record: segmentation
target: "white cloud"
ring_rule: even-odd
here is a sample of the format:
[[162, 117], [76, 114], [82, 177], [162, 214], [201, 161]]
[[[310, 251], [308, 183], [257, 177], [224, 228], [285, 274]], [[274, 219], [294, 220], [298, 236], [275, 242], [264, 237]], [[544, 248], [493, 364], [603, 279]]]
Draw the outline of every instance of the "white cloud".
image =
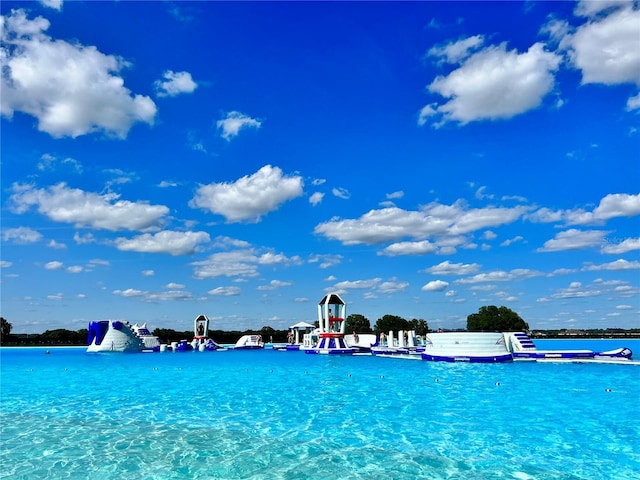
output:
[[341, 187], [337, 187], [332, 189], [332, 194], [337, 197], [343, 199], [349, 199], [351, 195], [349, 191], [346, 189]]
[[[397, 241], [405, 237], [423, 239], [433, 236], [455, 237], [489, 227], [495, 227], [514, 222], [527, 211], [529, 207], [519, 206], [511, 208], [491, 207], [475, 209], [469, 209], [463, 201], [458, 201], [451, 205], [445, 205], [434, 202], [422, 207], [420, 211], [409, 211], [394, 207], [372, 210], [356, 219], [332, 219], [315, 227], [315, 233], [341, 241], [346, 245], [363, 244], [377, 244]], [[411, 252], [416, 249], [426, 251], [430, 249], [428, 243], [416, 244], [406, 243], [389, 249], [385, 254], [399, 254], [404, 250]], [[443, 246], [446, 242], [439, 238], [439, 245]]]
[[67, 245], [63, 243], [57, 242], [58, 241], [52, 239], [48, 242], [47, 247], [55, 249], [66, 249], [67, 247]]
[[609, 232], [598, 230], [590, 230], [586, 231], [575, 229], [571, 229], [559, 233], [552, 239], [545, 242], [542, 248], [537, 249], [538, 252], [547, 252], [573, 250], [583, 249], [601, 245], [604, 238]]
[[174, 256], [183, 255], [189, 255], [195, 253], [198, 249], [198, 244], [207, 243], [211, 240], [209, 234], [205, 232], [191, 232], [193, 231], [182, 232], [165, 230], [152, 234], [147, 233], [130, 239], [121, 238], [115, 239], [115, 244], [119, 251], [132, 251], [150, 253], [167, 253]]
[[381, 278], [372, 278], [374, 279], [365, 280], [347, 281], [339, 282], [334, 285], [335, 290], [345, 290], [355, 289], [359, 290], [364, 289], [372, 289], [379, 285], [382, 280]]
[[613, 218], [624, 217], [631, 217], [640, 215], [640, 194], [635, 195], [629, 194], [608, 194], [600, 200], [599, 205], [591, 211], [580, 208], [569, 210], [561, 210], [553, 211], [547, 208], [541, 208], [529, 215], [527, 215], [527, 219], [533, 222], [547, 223], [564, 221], [569, 225], [578, 225], [601, 224]]
[[429, 292], [433, 292], [442, 291], [446, 289], [449, 285], [449, 283], [445, 281], [439, 280], [435, 280], [429, 282], [423, 286], [421, 288], [422, 291]]
[[404, 192], [402, 191], [397, 191], [387, 194], [386, 193], [386, 198], [389, 199], [398, 199], [403, 197], [404, 196]]
[[500, 282], [521, 280], [531, 278], [542, 276], [544, 274], [539, 271], [527, 269], [514, 269], [510, 271], [499, 270], [486, 273], [482, 273], [466, 278], [455, 281], [455, 283], [464, 284], [468, 284], [492, 282]]
[[63, 263], [59, 261], [52, 261], [45, 264], [44, 268], [48, 270], [58, 270], [63, 268]]
[[63, 0], [40, 0], [40, 3], [45, 6], [59, 11], [62, 10]]
[[245, 221], [256, 222], [260, 221], [262, 216], [276, 209], [283, 203], [303, 194], [303, 182], [301, 176], [284, 176], [280, 168], [268, 165], [263, 167], [251, 176], [245, 176], [232, 183], [214, 183], [206, 185], [202, 185], [198, 188], [194, 197], [189, 204], [192, 208], [200, 208], [224, 216], [229, 223]]
[[236, 111], [227, 112], [226, 118], [217, 121], [217, 126], [222, 132], [221, 137], [228, 141], [237, 136], [240, 132], [242, 130], [249, 128], [254, 128], [259, 129], [263, 122]]
[[619, 243], [607, 244], [603, 246], [601, 252], [607, 254], [621, 254], [626, 253], [631, 251], [640, 250], [640, 238], [628, 238]]
[[194, 276], [199, 279], [215, 278], [220, 276], [233, 277], [253, 277], [257, 276], [259, 267], [265, 265], [274, 266], [283, 265], [281, 266], [298, 265], [302, 262], [297, 256], [290, 257], [280, 254], [274, 254], [271, 252], [262, 253], [254, 248], [243, 248], [235, 250], [215, 253], [203, 260], [189, 264], [194, 267]]
[[585, 287], [579, 282], [572, 282], [569, 287], [557, 290], [556, 293], [552, 294], [551, 297], [557, 299], [580, 298], [584, 298], [602, 295], [602, 291], [599, 290], [592, 287]]
[[320, 192], [315, 192], [310, 196], [309, 201], [313, 206], [315, 206], [322, 202], [323, 198], [325, 194]]
[[484, 44], [484, 37], [481, 35], [477, 35], [465, 38], [455, 42], [443, 45], [434, 46], [428, 51], [428, 55], [440, 58], [441, 60], [451, 64], [455, 63], [459, 63], [470, 56], [471, 53], [478, 50]]
[[506, 247], [518, 242], [521, 242], [525, 239], [521, 236], [519, 235], [511, 239], [508, 239], [502, 242], [500, 245]]
[[554, 211], [548, 208], [543, 207], [530, 214], [526, 215], [526, 218], [530, 221], [534, 223], [551, 223], [563, 221], [564, 215], [563, 211]]
[[73, 138], [93, 132], [101, 132], [124, 139], [133, 125], [138, 122], [153, 124], [156, 111], [155, 103], [148, 96], [134, 95], [125, 87], [123, 78], [117, 75], [128, 65], [123, 59], [101, 53], [94, 47], [53, 39], [44, 33], [49, 27], [49, 21], [40, 16], [32, 20], [28, 19], [25, 11], [20, 9], [3, 18], [2, 41], [5, 45], [0, 56], [3, 71], [1, 106], [2, 115], [11, 118], [16, 111], [30, 115], [38, 119], [38, 129], [55, 137], [69, 136]]
[[542, 26], [540, 30], [540, 34], [548, 36], [553, 43], [558, 44], [566, 37], [570, 30], [570, 26], [568, 22], [559, 19], [554, 16], [550, 16], [547, 22]]
[[74, 235], [74, 242], [79, 245], [84, 245], [89, 244], [97, 242], [96, 241], [93, 234], [89, 232], [84, 235], [79, 234], [81, 233], [75, 232]]
[[434, 275], [468, 275], [476, 272], [480, 269], [480, 264], [475, 263], [471, 264], [464, 264], [460, 263], [454, 264], [447, 260], [439, 264], [424, 270], [425, 272], [430, 273]]
[[401, 292], [405, 290], [410, 284], [407, 282], [398, 281], [396, 278], [393, 278], [388, 281], [385, 281], [379, 284], [377, 288], [377, 291], [384, 294], [391, 294]]
[[596, 17], [603, 12], [621, 7], [626, 7], [633, 3], [629, 0], [579, 0], [574, 11], [576, 16], [591, 17]]
[[[617, 9], [603, 18], [598, 17], [590, 20], [579, 28], [565, 40], [573, 66], [582, 71], [582, 84], [597, 83], [612, 85], [626, 83], [633, 83], [640, 86], [640, 49], [637, 42], [640, 37], [640, 10], [635, 9], [629, 2], [626, 8]], [[585, 10], [586, 6], [597, 7], [607, 6], [607, 2], [583, 2], [579, 5]], [[587, 14], [598, 13], [600, 11], [591, 11]]]
[[168, 301], [187, 301], [192, 299], [192, 294], [188, 292], [180, 290], [173, 290], [158, 292], [152, 292], [129, 288], [124, 290], [114, 290], [112, 294], [130, 298], [136, 298], [145, 303], [154, 303]]
[[174, 72], [170, 70], [163, 73], [164, 80], [157, 80], [154, 84], [158, 97], [172, 97], [184, 93], [192, 93], [199, 86], [194, 82], [190, 73], [185, 71], [179, 72]]
[[208, 291], [207, 294], [214, 296], [235, 296], [240, 295], [241, 291], [240, 287], [232, 286], [225, 287], [218, 287]]
[[631, 97], [627, 100], [626, 108], [628, 112], [629, 111], [640, 109], [640, 93], [636, 95]]
[[561, 57], [554, 53], [546, 51], [543, 44], [537, 43], [531, 46], [527, 52], [519, 53], [515, 50], [507, 51], [505, 43], [497, 46], [489, 46], [467, 58], [461, 59], [461, 66], [446, 76], [438, 76], [428, 87], [429, 91], [436, 93], [447, 99], [446, 103], [429, 105], [423, 108], [420, 114], [419, 123], [424, 125], [429, 117], [435, 117], [434, 126], [438, 127], [447, 122], [457, 122], [463, 125], [472, 121], [504, 119], [518, 115], [541, 105], [543, 98], [553, 90], [555, 84], [554, 73], [560, 65]]
[[[322, 255], [318, 254], [313, 254], [308, 260], [309, 263], [319, 263], [318, 267], [321, 269], [329, 268], [340, 264], [343, 258], [341, 255], [334, 255], [326, 254]], [[332, 275], [331, 278], [325, 280], [331, 281], [336, 280]]]
[[158, 227], [162, 219], [170, 211], [166, 206], [156, 205], [151, 205], [145, 202], [132, 202], [119, 199], [119, 194], [109, 193], [101, 195], [77, 189], [70, 189], [64, 182], [45, 189], [38, 189], [31, 185], [24, 185], [14, 184], [12, 188], [14, 193], [10, 196], [13, 212], [20, 214], [24, 213], [34, 206], [37, 208], [38, 212], [57, 222], [72, 223], [79, 227], [88, 226], [95, 228], [115, 231], [124, 229], [129, 230], [145, 230]]
[[280, 288], [292, 285], [292, 282], [288, 282], [275, 280], [271, 280], [268, 285], [262, 285], [257, 287], [257, 290], [266, 291], [271, 291]]
[[74, 159], [69, 157], [62, 159], [60, 159], [50, 154], [46, 153], [41, 156], [40, 161], [37, 165], [37, 168], [42, 171], [48, 171], [57, 169], [59, 165], [63, 167], [68, 167], [77, 173], [82, 173], [83, 169], [81, 163]]
[[42, 236], [39, 232], [28, 227], [19, 227], [15, 228], [11, 228], [5, 229], [2, 233], [2, 237], [3, 241], [12, 243], [25, 245], [28, 244], [35, 243], [41, 240]]
[[379, 254], [388, 256], [407, 255], [421, 255], [438, 252], [438, 246], [426, 240], [422, 241], [412, 242], [400, 242], [391, 244], [382, 250]]
[[597, 265], [590, 264], [584, 266], [582, 270], [587, 271], [614, 271], [635, 270], [640, 269], [640, 261], [628, 261], [623, 259], [619, 259], [613, 262]]
[[618, 217], [630, 217], [640, 215], [640, 193], [636, 195], [622, 194], [610, 194], [601, 199], [600, 203], [593, 212], [593, 216], [595, 220], [607, 220]]

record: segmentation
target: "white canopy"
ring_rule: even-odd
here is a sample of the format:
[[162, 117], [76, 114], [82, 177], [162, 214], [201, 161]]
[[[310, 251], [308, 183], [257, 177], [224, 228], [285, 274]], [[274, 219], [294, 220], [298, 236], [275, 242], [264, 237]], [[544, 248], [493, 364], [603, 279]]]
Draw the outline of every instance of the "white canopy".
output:
[[290, 329], [309, 328], [315, 328], [315, 326], [306, 322], [300, 322], [296, 324], [289, 327]]

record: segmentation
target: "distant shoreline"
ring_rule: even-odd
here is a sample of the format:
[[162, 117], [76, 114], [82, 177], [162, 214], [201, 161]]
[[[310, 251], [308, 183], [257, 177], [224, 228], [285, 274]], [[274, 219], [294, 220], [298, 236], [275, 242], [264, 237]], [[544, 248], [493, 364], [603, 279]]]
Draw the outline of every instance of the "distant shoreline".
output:
[[[624, 333], [601, 335], [573, 334], [558, 334], [554, 335], [542, 334], [530, 334], [531, 340], [607, 340], [619, 340], [632, 339], [636, 340], [640, 339], [640, 332], [628, 332]], [[0, 348], [25, 348], [23, 349], [32, 348], [52, 349], [61, 348], [86, 348], [88, 344], [31, 344], [25, 343], [23, 344], [1, 344]]]

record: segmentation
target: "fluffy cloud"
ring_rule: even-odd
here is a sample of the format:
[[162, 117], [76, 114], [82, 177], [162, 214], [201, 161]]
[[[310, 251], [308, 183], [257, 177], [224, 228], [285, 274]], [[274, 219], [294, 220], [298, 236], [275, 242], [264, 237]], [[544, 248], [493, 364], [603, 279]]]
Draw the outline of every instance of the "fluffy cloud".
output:
[[239, 134], [242, 129], [253, 128], [260, 129], [262, 122], [237, 111], [232, 111], [227, 113], [226, 118], [217, 121], [217, 126], [220, 131], [221, 129], [221, 137], [228, 141]]
[[63, 0], [40, 0], [40, 3], [45, 6], [59, 11], [62, 9]]
[[175, 96], [182, 93], [191, 93], [199, 86], [193, 80], [189, 72], [174, 72], [169, 70], [163, 73], [164, 80], [157, 80], [154, 84], [157, 94], [160, 97]]
[[167, 253], [174, 256], [181, 255], [190, 255], [197, 251], [198, 244], [207, 243], [211, 240], [209, 234], [205, 232], [187, 232], [169, 231], [165, 230], [152, 234], [146, 233], [131, 239], [119, 238], [115, 240], [116, 247], [120, 250], [125, 251], [131, 251], [151, 253]]
[[299, 176], [284, 176], [280, 168], [267, 165], [262, 168], [251, 176], [245, 176], [233, 183], [214, 183], [206, 185], [202, 185], [198, 188], [194, 197], [190, 202], [191, 207], [204, 209], [224, 216], [228, 222], [239, 222], [244, 221], [259, 222], [262, 216], [278, 208], [282, 203], [303, 195], [303, 179]]
[[280, 254], [274, 254], [270, 251], [262, 252], [254, 248], [250, 247], [229, 251], [214, 253], [204, 260], [191, 263], [194, 268], [194, 276], [199, 279], [216, 278], [221, 276], [232, 277], [257, 277], [259, 267], [267, 265], [269, 266], [280, 265], [286, 266], [293, 265], [300, 265], [302, 262], [300, 258], [296, 256], [290, 257]]
[[1, 114], [9, 118], [17, 111], [33, 116], [38, 120], [38, 129], [55, 137], [76, 137], [93, 132], [100, 132], [124, 139], [133, 125], [138, 122], [153, 124], [157, 106], [148, 96], [134, 95], [125, 87], [123, 78], [118, 75], [128, 65], [123, 59], [102, 53], [95, 47], [53, 39], [44, 33], [49, 27], [49, 21], [41, 17], [29, 20], [24, 10], [13, 10], [10, 15], [2, 17], [2, 41], [4, 45], [0, 57], [3, 74], [2, 81]]
[[602, 253], [611, 254], [621, 254], [626, 253], [631, 251], [640, 250], [640, 238], [628, 238], [619, 243], [608, 244], [602, 247]]
[[257, 287], [257, 290], [264, 291], [271, 291], [288, 286], [292, 286], [292, 282], [281, 281], [277, 280], [271, 280], [268, 285], [262, 285]]
[[130, 288], [123, 290], [114, 290], [112, 294], [129, 298], [136, 298], [145, 303], [153, 303], [171, 301], [187, 301], [192, 299], [192, 293], [180, 290], [174, 290], [159, 292], [154, 292], [144, 291]]
[[455, 283], [462, 284], [470, 284], [492, 282], [501, 282], [521, 280], [541, 276], [544, 274], [539, 271], [527, 269], [514, 269], [510, 271], [497, 270], [492, 272], [482, 273], [466, 278], [455, 281]]
[[429, 268], [425, 269], [425, 272], [435, 275], [468, 275], [479, 271], [480, 265], [476, 263], [470, 264], [464, 264], [460, 263], [454, 264], [447, 260], [439, 264]]
[[[356, 219], [334, 219], [316, 226], [314, 232], [339, 241], [346, 245], [363, 244], [377, 244], [396, 241], [406, 237], [413, 238], [426, 238], [432, 236], [443, 236], [454, 237], [488, 227], [494, 227], [511, 223], [521, 217], [529, 208], [520, 206], [511, 208], [490, 207], [470, 210], [463, 201], [458, 201], [451, 205], [446, 205], [434, 202], [422, 207], [420, 211], [409, 211], [394, 207], [372, 210]], [[384, 251], [388, 255], [396, 255], [404, 253], [430, 253], [431, 247], [427, 242], [399, 244]]]
[[400, 281], [394, 278], [393, 278], [388, 281], [383, 282], [377, 287], [377, 291], [384, 294], [391, 294], [403, 291], [409, 286], [409, 283]]
[[16, 244], [22, 244], [24, 245], [38, 242], [42, 239], [42, 235], [37, 231], [27, 227], [19, 227], [17, 228], [13, 228], [5, 229], [2, 233], [2, 238], [4, 242], [12, 242]]
[[619, 259], [612, 262], [598, 265], [590, 264], [583, 267], [583, 271], [614, 271], [635, 270], [640, 269], [640, 261], [628, 261], [623, 259]]
[[232, 286], [226, 287], [218, 287], [208, 291], [207, 294], [214, 296], [235, 296], [240, 295], [241, 291], [240, 287]]
[[437, 252], [438, 248], [436, 245], [426, 240], [415, 242], [400, 242], [392, 244], [382, 250], [379, 254], [388, 256], [407, 255], [422, 255]]
[[428, 87], [429, 91], [448, 99], [445, 103], [426, 105], [420, 113], [419, 124], [424, 125], [432, 116], [436, 127], [448, 122], [457, 122], [463, 125], [472, 121], [506, 119], [538, 107], [545, 96], [553, 90], [555, 82], [554, 73], [560, 65], [561, 57], [554, 53], [546, 51], [543, 44], [537, 43], [531, 46], [527, 52], [519, 53], [515, 50], [508, 51], [506, 45], [489, 46], [468, 56], [472, 48], [479, 46], [481, 42], [481, 37], [472, 37], [472, 42], [466, 39], [430, 52], [433, 55], [444, 55], [447, 59], [460, 63], [459, 67], [445, 76], [438, 76]]
[[608, 194], [600, 200], [599, 205], [591, 211], [579, 208], [570, 210], [566, 210], [552, 211], [546, 208], [542, 208], [528, 216], [529, 221], [544, 223], [565, 221], [567, 225], [579, 225], [600, 224], [611, 219], [621, 217], [631, 217], [640, 215], [640, 194], [635, 195], [629, 194]]
[[[609, 85], [628, 83], [634, 83], [640, 87], [640, 49], [637, 42], [640, 37], [640, 10], [634, 9], [631, 2], [581, 2], [576, 12], [591, 17], [588, 22], [578, 28], [573, 34], [566, 38], [565, 42], [573, 65], [582, 72], [582, 84], [599, 83]], [[602, 18], [599, 14], [610, 7], [615, 7], [613, 12]], [[622, 8], [615, 9], [618, 5], [626, 5]]]
[[571, 250], [577, 250], [601, 245], [605, 237], [609, 232], [598, 230], [592, 230], [584, 231], [576, 229], [571, 229], [559, 233], [552, 239], [545, 242], [543, 247], [536, 251], [547, 252]]
[[88, 226], [95, 228], [113, 231], [122, 230], [146, 230], [159, 227], [163, 217], [169, 213], [167, 206], [151, 205], [145, 202], [132, 202], [119, 199], [119, 195], [114, 193], [98, 194], [70, 188], [64, 183], [60, 183], [54, 186], [44, 189], [38, 189], [30, 185], [13, 184], [13, 193], [10, 198], [12, 210], [19, 214], [24, 213], [32, 207], [36, 207], [38, 212], [57, 222], [74, 224], [79, 227]]
[[431, 281], [421, 287], [421, 290], [427, 292], [431, 292], [442, 291], [446, 289], [448, 287], [449, 283], [445, 281], [439, 280], [434, 280], [436, 281]]
[[309, 202], [314, 206], [315, 206], [322, 202], [323, 199], [325, 194], [320, 192], [314, 192], [309, 198]]
[[439, 57], [444, 62], [453, 64], [462, 62], [470, 56], [472, 52], [476, 51], [484, 44], [484, 37], [480, 35], [475, 35], [477, 36], [468, 37], [452, 43], [432, 47], [428, 52], [428, 56]]

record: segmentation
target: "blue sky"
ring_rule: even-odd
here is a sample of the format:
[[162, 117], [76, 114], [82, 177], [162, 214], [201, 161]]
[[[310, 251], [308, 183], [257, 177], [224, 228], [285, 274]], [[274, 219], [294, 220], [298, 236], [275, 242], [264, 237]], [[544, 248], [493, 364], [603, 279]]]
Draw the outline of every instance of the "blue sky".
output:
[[93, 320], [124, 319], [157, 327], [189, 330], [196, 315], [207, 313], [214, 329], [286, 328], [299, 320], [315, 321], [317, 302], [329, 291], [339, 292], [348, 304], [347, 313], [363, 313], [372, 323], [386, 314], [427, 320], [431, 328], [459, 328], [483, 305], [504, 305], [518, 312], [534, 329], [633, 327], [640, 326], [640, 131], [640, 10], [637, 2], [614, 1], [592, 2], [66, 2], [51, 0], [42, 3], [2, 1], [2, 185], [1, 315], [13, 324], [13, 332], [37, 333], [56, 328], [81, 329]]

